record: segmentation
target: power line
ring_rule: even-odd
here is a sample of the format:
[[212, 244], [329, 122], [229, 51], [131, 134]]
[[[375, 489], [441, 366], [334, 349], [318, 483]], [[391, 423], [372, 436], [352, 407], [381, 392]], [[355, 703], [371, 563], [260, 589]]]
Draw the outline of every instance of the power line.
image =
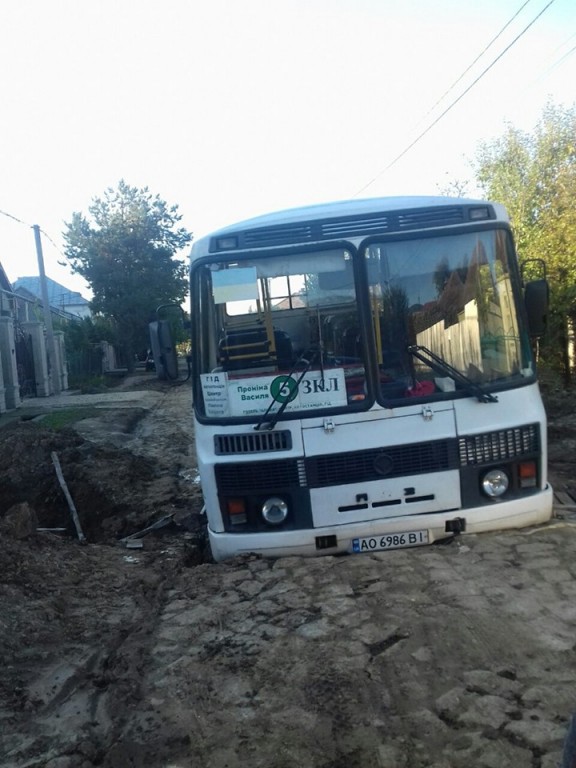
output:
[[559, 51], [576, 36], [576, 32], [570, 35], [566, 40], [554, 49], [553, 53], [555, 53]]
[[65, 258], [64, 254], [62, 252], [59, 247], [49, 235], [42, 229], [39, 230], [53, 246], [62, 257]]
[[[30, 225], [14, 215], [0, 209], [0, 214], [17, 222], [23, 225], [33, 229], [35, 225]], [[58, 252], [64, 259], [65, 257], [58, 245], [55, 242], [46, 231], [39, 227], [39, 230]]]
[[401, 152], [383, 169], [358, 191], [353, 195], [355, 197], [360, 194], [374, 183], [381, 176], [389, 170], [432, 129], [489, 71], [532, 26], [556, 0], [550, 0], [547, 4], [537, 15], [512, 41], [480, 74], [444, 111]]
[[[576, 51], [576, 46], [573, 46], [572, 48], [555, 60], [547, 59], [553, 62], [540, 74], [524, 87], [521, 92], [516, 92], [515, 96], [527, 94], [533, 86], [542, 81], [552, 72], [564, 64]], [[564, 42], [555, 48], [552, 54], [553, 55], [562, 50], [576, 35], [576, 33], [572, 33]]]
[[501, 29], [497, 34], [484, 48], [481, 52], [464, 71], [440, 97], [422, 118], [421, 122], [430, 114], [434, 111], [434, 110], [467, 74], [472, 68], [498, 39], [516, 18], [531, 0], [526, 0], [518, 10]]
[[0, 210], [0, 214], [17, 222], [26, 226], [31, 226], [17, 217], [9, 213], [2, 210]]
[[[576, 50], [576, 46], [574, 46], [569, 50], [562, 56], [550, 65], [550, 66], [544, 73], [542, 77], [544, 77], [549, 73], [555, 69], [563, 64]], [[575, 33], [568, 38], [567, 42], [573, 38], [576, 34]], [[559, 50], [558, 48], [555, 50]]]
[[576, 46], [575, 46], [571, 49], [562, 57], [556, 62], [551, 66], [550, 70], [554, 69], [559, 66], [570, 56], [576, 51]]

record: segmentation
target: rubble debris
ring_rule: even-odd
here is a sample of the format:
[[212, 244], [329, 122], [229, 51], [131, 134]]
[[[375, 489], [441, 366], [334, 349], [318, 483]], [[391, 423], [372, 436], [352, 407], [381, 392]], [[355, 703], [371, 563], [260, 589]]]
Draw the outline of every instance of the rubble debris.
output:
[[172, 524], [174, 517], [174, 513], [165, 516], [154, 523], [141, 530], [127, 536], [120, 540], [120, 543], [125, 546], [128, 546], [128, 542], [131, 542], [144, 536], [153, 531], [155, 531]]
[[23, 539], [36, 533], [38, 522], [37, 516], [33, 508], [26, 502], [21, 502], [10, 507], [4, 516], [0, 518], [0, 533], [19, 539]]

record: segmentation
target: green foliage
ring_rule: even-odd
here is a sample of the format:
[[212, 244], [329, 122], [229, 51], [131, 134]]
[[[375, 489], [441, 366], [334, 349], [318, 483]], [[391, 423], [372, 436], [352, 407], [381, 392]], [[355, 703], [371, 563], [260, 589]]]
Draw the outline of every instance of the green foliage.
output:
[[169, 206], [157, 196], [153, 197], [147, 188], [138, 189], [120, 181], [117, 189], [108, 188], [102, 198], [95, 198], [89, 208], [89, 217], [75, 212], [65, 232], [65, 255], [73, 270], [85, 278], [93, 291], [92, 310], [113, 321], [118, 340], [123, 345], [130, 368], [136, 349], [148, 347], [148, 322], [155, 317], [155, 310], [159, 305], [183, 302], [187, 292], [187, 269], [185, 263], [177, 259], [175, 255], [191, 241], [191, 234], [177, 224], [181, 219], [177, 206]]
[[80, 390], [81, 394], [95, 394], [104, 393], [119, 386], [124, 379], [124, 374], [122, 371], [119, 375], [113, 374], [96, 374], [79, 377], [74, 387]]
[[493, 142], [481, 145], [477, 160], [477, 178], [487, 197], [500, 201], [506, 206], [511, 217], [519, 251], [525, 258], [545, 260], [551, 282], [559, 288], [568, 276], [576, 277], [576, 211], [574, 204], [576, 189], [576, 108], [565, 109], [550, 105], [545, 110], [533, 133], [526, 133], [510, 127], [503, 137]]
[[81, 320], [73, 322], [67, 324], [65, 329], [65, 341], [67, 352], [76, 352], [103, 341], [107, 341], [114, 344], [117, 340], [115, 326], [106, 318], [98, 316], [94, 318], [82, 318]]
[[553, 308], [549, 320], [549, 331], [542, 350], [545, 358], [555, 367], [565, 366], [567, 357], [560, 345], [565, 344], [566, 332], [565, 324], [567, 316], [576, 321], [576, 177], [576, 107], [565, 108], [548, 104], [532, 133], [523, 132], [509, 126], [502, 138], [481, 145], [476, 159], [476, 176], [485, 196], [504, 204], [510, 216], [521, 261], [527, 261], [526, 277], [537, 277], [537, 259], [544, 262], [551, 290], [551, 304]]
[[77, 422], [87, 418], [91, 418], [97, 414], [97, 410], [92, 407], [75, 407], [73, 408], [65, 408], [53, 411], [45, 415], [40, 419], [34, 423], [45, 428], [59, 430], [70, 426]]
[[178, 305], [170, 305], [172, 306], [162, 307], [158, 313], [158, 319], [168, 321], [170, 332], [170, 338], [173, 345], [177, 346], [190, 344], [190, 334], [189, 327], [190, 321], [188, 313], [184, 312], [182, 308]]

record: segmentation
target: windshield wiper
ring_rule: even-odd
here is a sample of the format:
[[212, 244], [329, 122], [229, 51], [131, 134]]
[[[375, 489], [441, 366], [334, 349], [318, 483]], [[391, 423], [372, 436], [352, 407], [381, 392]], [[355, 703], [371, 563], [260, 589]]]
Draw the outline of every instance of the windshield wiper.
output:
[[[290, 372], [286, 375], [286, 379], [291, 379], [295, 382], [290, 391], [297, 391], [302, 380], [320, 353], [319, 349], [305, 351], [296, 361]], [[264, 428], [271, 431], [275, 426], [279, 418], [285, 410], [293, 398], [289, 394], [282, 401], [278, 410], [268, 422], [266, 420], [270, 412], [277, 400], [272, 395], [272, 401], [259, 421], [254, 427], [255, 432]], [[298, 378], [294, 381], [292, 378], [298, 367], [303, 362], [304, 367]], [[311, 351], [313, 352], [308, 358], [304, 357]]]
[[407, 352], [438, 372], [451, 378], [470, 393], [475, 395], [480, 402], [498, 402], [498, 398], [494, 395], [490, 393], [486, 393], [481, 386], [476, 383], [426, 347], [418, 345], [412, 345], [407, 347]]

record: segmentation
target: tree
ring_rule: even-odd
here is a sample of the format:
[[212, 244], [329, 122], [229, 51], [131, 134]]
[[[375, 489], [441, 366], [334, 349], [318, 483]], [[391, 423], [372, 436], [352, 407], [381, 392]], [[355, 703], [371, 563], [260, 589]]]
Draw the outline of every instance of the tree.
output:
[[566, 108], [548, 104], [532, 133], [520, 131], [509, 126], [503, 137], [480, 145], [476, 163], [477, 180], [486, 197], [503, 203], [509, 212], [521, 260], [527, 261], [527, 275], [538, 259], [544, 262], [551, 290], [551, 309], [548, 332], [543, 351], [545, 361], [564, 370], [565, 380], [569, 381], [566, 322], [576, 323], [576, 184], [576, 107]]
[[120, 346], [124, 349], [128, 369], [133, 370], [136, 350], [148, 347], [148, 322], [153, 319], [156, 308], [161, 305], [182, 303], [187, 293], [186, 265], [175, 257], [191, 240], [192, 235], [177, 223], [182, 219], [177, 206], [169, 206], [157, 195], [153, 197], [147, 188], [139, 189], [130, 186], [121, 179], [117, 189], [108, 188], [103, 197], [94, 199], [89, 207], [89, 217], [76, 212], [64, 233], [66, 257], [73, 271], [83, 276], [93, 291], [92, 310], [114, 321]]

